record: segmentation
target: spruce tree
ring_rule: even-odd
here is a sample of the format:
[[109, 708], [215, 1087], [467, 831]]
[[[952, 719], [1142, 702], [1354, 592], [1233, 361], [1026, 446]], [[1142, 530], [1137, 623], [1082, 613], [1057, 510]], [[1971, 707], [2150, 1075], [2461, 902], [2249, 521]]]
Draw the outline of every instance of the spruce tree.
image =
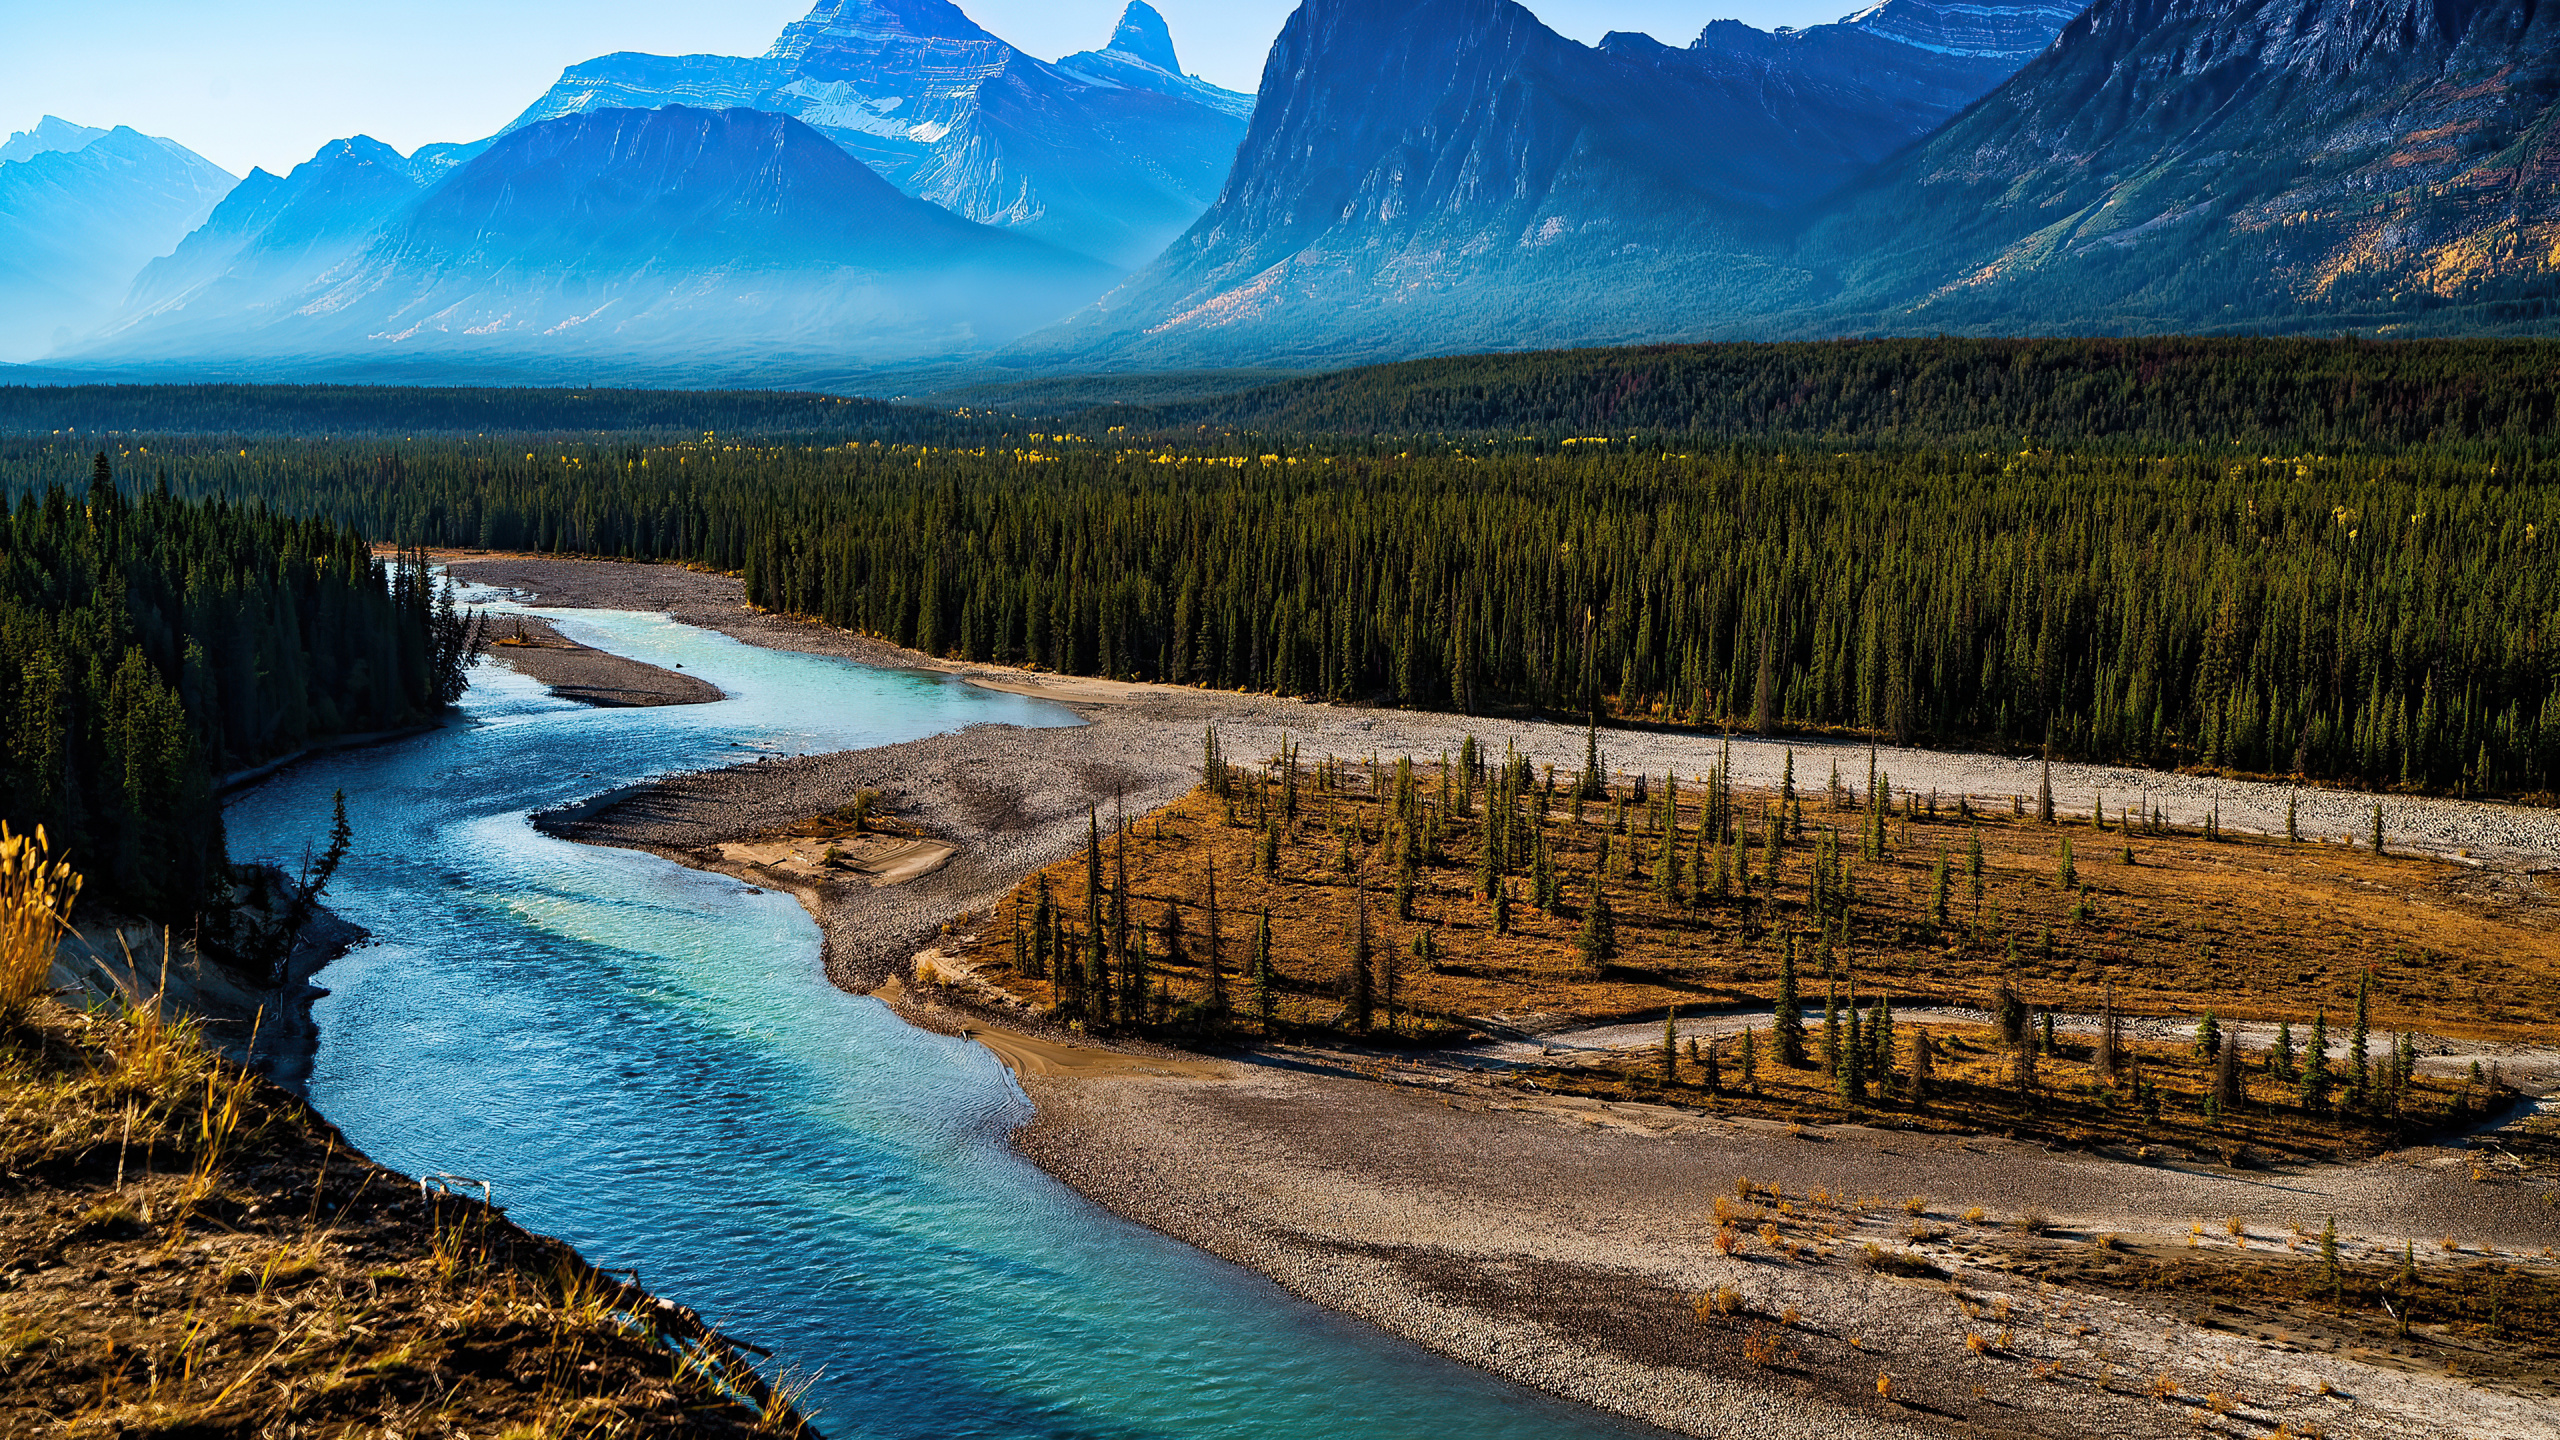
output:
[[1272, 961], [1270, 908], [1266, 906], [1262, 910], [1254, 937], [1250, 962], [1256, 1020], [1267, 1035], [1274, 1028], [1277, 1016], [1277, 980]]
[[2300, 839], [2298, 820], [2298, 796], [2288, 793], [2285, 824], [2287, 842], [2299, 843]]
[[1355, 923], [1351, 946], [1348, 991], [1350, 1021], [1355, 1029], [1364, 1032], [1371, 1028], [1374, 1018], [1375, 1003], [1372, 948], [1367, 909], [1365, 884], [1358, 884]]
[[1212, 1023], [1222, 1027], [1225, 1023], [1230, 1007], [1226, 974], [1223, 961], [1221, 923], [1217, 899], [1215, 862], [1213, 854], [1207, 859], [1205, 911], [1205, 956], [1208, 983], [1207, 1006]]
[[2305, 1047], [2299, 1084], [2299, 1098], [2303, 1108], [2314, 1113], [2325, 1111], [2328, 1107], [2332, 1081], [2327, 1052], [2327, 1036], [2325, 1008], [2316, 1012], [2309, 1040]]
[[2383, 807], [2380, 801], [2375, 801], [2371, 814], [2371, 823], [2370, 846], [2373, 854], [2378, 858], [2385, 853], [2385, 841]]
[[2280, 1020], [2273, 1047], [2270, 1052], [2268, 1064], [2270, 1073], [2279, 1080], [2290, 1082], [2298, 1078], [2295, 1063], [2295, 1043], [2289, 1019]]
[[1722, 1090], [1721, 1063], [1716, 1042], [1711, 1038], [1701, 1047], [1696, 1039], [1691, 1040], [1693, 1058], [1701, 1064], [1703, 1086], [1710, 1095], [1720, 1095]]
[[1595, 874], [1579, 940], [1578, 949], [1585, 973], [1596, 978], [1616, 955], [1614, 923], [1604, 889], [1599, 877]]
[[2348, 1085], [2350, 1106], [2361, 1113], [2372, 1109], [2371, 1071], [2369, 1056], [2369, 1011], [2370, 971], [2360, 977], [2357, 994], [2355, 1019], [2350, 1039], [2348, 1055], [2349, 1064]]
[[2069, 891], [2077, 888], [2076, 870], [2070, 838], [2067, 834], [2061, 838], [2057, 875], [2058, 881], [2062, 889]]
[[2238, 1043], [2237, 1032], [2226, 1032], [2220, 1039], [2212, 1091], [2218, 1117], [2230, 1117], [2240, 1097]]
[[1949, 859], [1946, 848], [1942, 845], [1933, 869], [1930, 909], [1930, 923], [1934, 930], [1943, 931], [1948, 922], [1949, 880]]
[[2220, 1049], [2222, 1031], [2216, 1013], [2209, 1007], [2196, 1028], [2193, 1046], [2195, 1055], [2208, 1058], [2217, 1055]]
[[1893, 1083], [1896, 1065], [1895, 1024], [1888, 996], [1880, 996], [1875, 1003], [1868, 1028], [1871, 1076], [1880, 1094], [1889, 1090]]
[[2099, 1083], [2111, 1085], [2116, 1081], [2122, 1058], [2118, 1021], [2113, 1002], [2115, 983], [2111, 979], [2106, 986], [2099, 1024], [2099, 1031], [2092, 1058], [2092, 1071]]
[[1805, 1064], [1804, 1027], [1798, 990], [1796, 938], [1791, 930], [1785, 938], [1774, 1008], [1773, 1029], [1777, 1063], [1793, 1069]]
[[1838, 1077], [1841, 1067], [1841, 1041], [1837, 986], [1836, 981], [1826, 983], [1826, 1002], [1822, 1025], [1821, 1051], [1823, 1068], [1827, 1074]]
[[1409, 922], [1413, 916], [1413, 896], [1417, 876], [1414, 850], [1410, 845], [1400, 851], [1393, 901], [1395, 917], [1401, 922]]
[[1676, 1024], [1677, 1006], [1667, 1008], [1659, 1059], [1660, 1079], [1664, 1086], [1676, 1084], [1678, 1059]]
[[1865, 1101], [1868, 1091], [1867, 1073], [1869, 1060], [1866, 1041], [1854, 993], [1853, 978], [1844, 1017], [1841, 1060], [1838, 1083], [1843, 1101], [1853, 1105]]
[[1913, 1035], [1913, 1052], [1908, 1094], [1914, 1107], [1924, 1105], [1932, 1096], [1935, 1088], [1934, 1073], [1934, 1043], [1924, 1029], [1915, 1028]]
[[2042, 762], [2039, 781], [2037, 804], [2037, 818], [2040, 823], [2053, 824], [2055, 819], [2055, 809], [2051, 783], [2052, 766], [2049, 754]]
[[1745, 1088], [1757, 1095], [1759, 1089], [1757, 1068], [1758, 1064], [1756, 1034], [1756, 1028], [1747, 1026], [1744, 1032], [1740, 1061], [1742, 1082]]
[[1512, 906], [1510, 881], [1502, 880], [1495, 883], [1491, 904], [1493, 931], [1497, 936], [1508, 936], [1512, 929]]

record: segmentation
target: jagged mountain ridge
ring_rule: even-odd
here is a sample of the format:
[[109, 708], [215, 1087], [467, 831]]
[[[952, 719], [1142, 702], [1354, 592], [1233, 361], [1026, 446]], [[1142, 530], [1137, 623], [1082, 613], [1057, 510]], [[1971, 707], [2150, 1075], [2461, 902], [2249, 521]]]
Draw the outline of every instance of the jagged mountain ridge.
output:
[[2560, 328], [2560, 5], [2530, 0], [2103, 0], [2000, 92], [1870, 180], [1817, 228], [1802, 253], [1835, 273], [1840, 296], [1787, 322], [1805, 331], [1871, 327], [1982, 332], [2360, 328], [2374, 333]]
[[250, 195], [137, 286], [135, 311], [100, 340], [69, 357], [83, 363], [263, 363], [298, 369], [365, 364], [541, 366], [566, 362], [700, 375], [749, 373], [770, 356], [855, 365], [977, 349], [1062, 313], [1110, 282], [1112, 272], [1090, 259], [969, 221], [902, 194], [825, 137], [785, 115], [665, 107], [574, 115], [517, 130], [449, 171], [368, 141], [342, 142]]
[[1720, 21], [1687, 50], [1620, 33], [1593, 48], [1562, 38], [1510, 0], [1308, 0], [1286, 25], [1268, 63], [1251, 127], [1218, 203], [1156, 262], [1093, 309], [1017, 348], [1027, 364], [1132, 366], [1344, 360], [1467, 348], [1518, 348], [1703, 334], [1772, 303], [1806, 300], [1810, 279], [1786, 257], [1785, 228], [1805, 207], [1929, 132], [1999, 82], [2060, 20], [2047, 2], [1973, 7], [1971, 36], [2007, 47], [1985, 56], [1914, 44], [1899, 34], [1944, 35], [1929, 14], [1879, 30], [1898, 0], [1844, 24], [1771, 34]]
[[0, 163], [24, 160], [40, 154], [75, 152], [110, 132], [106, 130], [78, 125], [49, 114], [28, 130], [12, 133], [5, 143], [0, 143]]
[[1245, 100], [1181, 74], [1164, 21], [1141, 0], [1132, 4], [1108, 47], [1053, 65], [1033, 58], [979, 27], [948, 0], [821, 0], [808, 15], [788, 26], [764, 57], [610, 55], [573, 66], [509, 128], [594, 109], [679, 104], [710, 108], [743, 106], [793, 115], [831, 137], [906, 192], [987, 224], [1017, 229], [1127, 268], [1143, 264], [1212, 200], [1243, 132]]
[[0, 165], [0, 361], [40, 357], [74, 335], [87, 332], [112, 314], [133, 276], [150, 259], [167, 251], [205, 219], [234, 184], [234, 177], [177, 143], [120, 127], [84, 140], [59, 128], [40, 143], [73, 147], [40, 149]]

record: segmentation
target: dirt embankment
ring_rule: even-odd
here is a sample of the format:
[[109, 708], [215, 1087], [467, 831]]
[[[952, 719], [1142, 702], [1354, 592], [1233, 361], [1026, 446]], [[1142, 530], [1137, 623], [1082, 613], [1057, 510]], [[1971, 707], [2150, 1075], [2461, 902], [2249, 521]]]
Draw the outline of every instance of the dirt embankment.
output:
[[[2349, 1261], [2443, 1231], [2424, 1265], [2523, 1264], [2555, 1234], [2549, 1176], [2472, 1179], [2469, 1167], [2401, 1154], [2361, 1167], [2276, 1175], [2128, 1166], [2008, 1142], [1740, 1123], [1691, 1110], [1546, 1096], [1456, 1067], [1409, 1075], [1389, 1057], [1278, 1047], [1198, 1075], [1083, 1061], [1092, 1047], [1006, 1015], [999, 1024], [1068, 1053], [1011, 1055], [1041, 1113], [1020, 1143], [1045, 1168], [1112, 1209], [1268, 1274], [1301, 1294], [1522, 1382], [1690, 1433], [1724, 1435], [1967, 1433], [2154, 1434], [2557, 1435], [2548, 1388], [2474, 1386], [2419, 1347], [2354, 1330], [2183, 1319], [2169, 1300], [2022, 1280], [2018, 1246], [2144, 1245], [2286, 1248], [2336, 1214]], [[1083, 842], [1089, 810], [1147, 815], [1189, 791], [1204, 727], [1218, 724], [1229, 757], [1257, 757], [1294, 738], [1308, 757], [1453, 753], [1467, 732], [1568, 772], [1582, 761], [1578, 727], [1384, 712], [953, 666], [746, 608], [734, 580], [662, 568], [512, 559], [458, 565], [471, 578], [539, 592], [547, 603], [661, 610], [755, 643], [958, 673], [1075, 705], [1087, 729], [1031, 732], [990, 728], [866, 752], [764, 763], [653, 784], [562, 827], [572, 838], [685, 855], [773, 835], [870, 789], [957, 851], [947, 866], [910, 884], [804, 891], [825, 930], [830, 976], [865, 993], [912, 971], [916, 952]], [[2056, 800], [2084, 813], [2101, 792], [2192, 826], [2217, 807], [2225, 827], [2281, 831], [2286, 787], [2058, 765]], [[2532, 867], [2560, 854], [2560, 815], [2453, 802], [2389, 800], [2386, 820], [2398, 843]], [[1999, 757], [1883, 751], [1899, 787], [1998, 799], [2035, 794], [2037, 766]], [[1701, 774], [1719, 753], [1712, 737], [1609, 735], [1603, 740], [1618, 768]], [[2299, 822], [2311, 833], [2359, 833], [2370, 798], [2303, 791]], [[1796, 744], [1796, 778], [1809, 789], [1865, 763], [1865, 748]], [[1733, 772], [1744, 785], [1775, 784], [1786, 746], [1736, 741]], [[1713, 1201], [1747, 1177], [1763, 1188], [1736, 1202], [1741, 1245], [1727, 1254]], [[902, 1001], [919, 1020], [953, 1032], [984, 1021], [942, 1012], [923, 994]], [[1868, 1242], [1916, 1255], [1904, 1274], [1860, 1263]]]
[[806, 1434], [803, 1418], [696, 1316], [590, 1267], [564, 1244], [523, 1232], [465, 1182], [427, 1186], [369, 1163], [295, 1098], [226, 1061], [158, 1012], [72, 1014], [48, 1002], [0, 1027], [0, 1433], [12, 1436], [139, 1435], [185, 1436], [598, 1434], [728, 1436]]

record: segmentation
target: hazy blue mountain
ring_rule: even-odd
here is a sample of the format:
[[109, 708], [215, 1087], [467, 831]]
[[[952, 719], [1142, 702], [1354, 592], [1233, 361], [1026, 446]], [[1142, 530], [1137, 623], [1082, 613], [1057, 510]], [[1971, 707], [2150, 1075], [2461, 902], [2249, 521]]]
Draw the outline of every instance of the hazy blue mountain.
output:
[[308, 290], [363, 253], [401, 210], [422, 195], [435, 171], [366, 136], [331, 142], [281, 178], [256, 167], [170, 255], [152, 261], [135, 280], [123, 308], [105, 330], [79, 344], [81, 349], [218, 350], [291, 313]]
[[1785, 240], [1811, 205], [1924, 136], [1999, 84], [2069, 18], [2051, 3], [1931, 6], [1896, 0], [1838, 24], [1772, 34], [1720, 21], [1684, 50], [1621, 33], [1592, 48], [1557, 35], [1511, 0], [1308, 0], [1288, 22], [1268, 62], [1250, 129], [1218, 203], [1158, 260], [1093, 309], [1017, 348], [1025, 362], [1063, 367], [1306, 364], [1480, 348], [1524, 348], [1712, 334], [1772, 305], [1805, 301], [1814, 278], [1793, 262]]
[[0, 163], [27, 159], [39, 154], [76, 151], [109, 133], [105, 130], [77, 125], [52, 115], [46, 115], [31, 129], [11, 134], [5, 144], [0, 142]]
[[665, 107], [588, 112], [520, 128], [451, 169], [362, 139], [336, 143], [286, 177], [264, 177], [136, 286], [134, 308], [71, 359], [99, 367], [190, 364], [236, 372], [564, 373], [645, 374], [693, 379], [787, 374], [796, 366], [855, 367], [976, 351], [1068, 312], [1110, 284], [1116, 271], [1039, 241], [977, 224], [901, 193], [826, 137], [791, 118], [766, 112]]
[[101, 323], [113, 312], [137, 272], [152, 258], [166, 253], [202, 221], [232, 187], [235, 178], [176, 143], [119, 127], [70, 148], [40, 150], [0, 164], [0, 360], [31, 360]]
[[2560, 6], [2447, 0], [2101, 0], [1999, 93], [1876, 175], [1816, 230], [1802, 253], [1845, 293], [1790, 322], [1803, 329], [1873, 328], [2015, 332], [2353, 328], [2384, 333], [2560, 328]]
[[986, 224], [1015, 229], [1127, 268], [1146, 262], [1208, 207], [1234, 156], [1249, 102], [1183, 75], [1161, 17], [1143, 3], [1133, 4], [1108, 48], [1055, 65], [1035, 59], [979, 27], [948, 0], [821, 0], [806, 17], [788, 26], [764, 57], [609, 55], [574, 66], [515, 122], [518, 127], [605, 107], [743, 106], [792, 115], [831, 137], [904, 191]]

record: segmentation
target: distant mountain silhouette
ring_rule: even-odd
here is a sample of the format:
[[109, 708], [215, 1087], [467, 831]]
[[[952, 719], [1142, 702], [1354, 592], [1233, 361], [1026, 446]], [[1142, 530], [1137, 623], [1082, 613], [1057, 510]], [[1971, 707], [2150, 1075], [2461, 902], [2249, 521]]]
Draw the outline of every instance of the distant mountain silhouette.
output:
[[761, 57], [609, 55], [572, 67], [514, 123], [519, 126], [602, 108], [745, 106], [793, 115], [836, 140], [903, 190], [974, 220], [1026, 233], [1129, 269], [1144, 263], [1193, 221], [1214, 197], [1245, 127], [1246, 99], [1181, 75], [1164, 21], [1149, 5], [1132, 4], [1108, 47], [1052, 65], [1030, 56], [981, 28], [948, 0], [821, 0]]
[[194, 362], [295, 367], [594, 364], [614, 373], [747, 374], [781, 361], [854, 365], [979, 349], [1070, 310], [1113, 279], [1099, 262], [972, 222], [903, 195], [831, 141], [786, 115], [670, 108], [589, 112], [522, 128], [448, 171], [363, 139], [336, 143], [285, 178], [265, 177], [136, 285], [133, 308], [106, 334], [71, 357], [88, 364]]
[[28, 361], [95, 327], [112, 314], [136, 272], [202, 222], [234, 184], [234, 177], [175, 142], [149, 137], [125, 127], [99, 133], [48, 118], [45, 123], [11, 138], [16, 155], [0, 162], [0, 360]]

